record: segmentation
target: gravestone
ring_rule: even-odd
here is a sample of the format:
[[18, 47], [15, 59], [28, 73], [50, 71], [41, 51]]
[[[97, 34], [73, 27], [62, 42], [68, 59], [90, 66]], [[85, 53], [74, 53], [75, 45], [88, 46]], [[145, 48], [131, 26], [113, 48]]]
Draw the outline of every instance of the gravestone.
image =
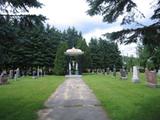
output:
[[40, 75], [40, 70], [38, 65], [37, 72], [37, 77], [41, 76]]
[[113, 71], [113, 76], [116, 76], [116, 68], [114, 66]]
[[37, 78], [37, 75], [35, 70], [33, 70], [32, 75], [32, 76], [33, 79]]
[[127, 74], [125, 69], [123, 68], [121, 69], [120, 70], [120, 77], [122, 80], [126, 80], [127, 78]]
[[110, 68], [108, 67], [106, 71], [108, 76], [110, 73]]
[[132, 82], [136, 83], [139, 82], [139, 70], [137, 66], [133, 66], [133, 73]]
[[12, 79], [14, 78], [14, 72], [15, 71], [11, 70], [9, 72], [9, 78]]
[[20, 71], [18, 67], [15, 71], [14, 79], [17, 80], [18, 77], [20, 77]]
[[160, 78], [160, 68], [157, 73], [157, 77], [158, 75]]
[[0, 76], [0, 85], [2, 85], [8, 83], [8, 79], [7, 72], [5, 71], [3, 71]]
[[156, 71], [150, 71], [147, 69], [146, 68], [145, 72], [147, 80], [147, 85], [150, 87], [156, 87], [157, 85], [156, 75]]
[[103, 75], [105, 75], [105, 69], [102, 70]]
[[43, 74], [43, 70], [41, 68], [39, 71], [39, 74], [42, 78]]

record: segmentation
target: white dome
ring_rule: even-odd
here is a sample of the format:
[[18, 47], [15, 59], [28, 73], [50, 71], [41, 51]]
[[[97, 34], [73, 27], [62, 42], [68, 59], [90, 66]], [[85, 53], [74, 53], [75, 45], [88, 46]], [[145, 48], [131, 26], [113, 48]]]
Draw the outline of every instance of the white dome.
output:
[[82, 51], [83, 50], [77, 49], [73, 47], [74, 48], [66, 50], [65, 54], [71, 56], [75, 56], [84, 54], [84, 52]]

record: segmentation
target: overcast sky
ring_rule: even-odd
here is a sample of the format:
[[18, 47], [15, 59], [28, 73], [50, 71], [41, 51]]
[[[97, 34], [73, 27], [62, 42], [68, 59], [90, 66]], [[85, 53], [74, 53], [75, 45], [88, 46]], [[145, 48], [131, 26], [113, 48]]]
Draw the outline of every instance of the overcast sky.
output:
[[[69, 27], [75, 27], [77, 30], [82, 32], [83, 36], [86, 40], [88, 43], [91, 37], [101, 37], [101, 35], [107, 32], [111, 32], [120, 30], [124, 28], [125, 27], [130, 27], [128, 26], [121, 26], [119, 25], [120, 21], [118, 20], [116, 23], [112, 24], [103, 23], [102, 21], [102, 17], [101, 16], [97, 16], [91, 17], [85, 12], [89, 9], [89, 7], [86, 1], [86, 0], [39, 0], [40, 2], [44, 4], [44, 6], [40, 9], [31, 9], [31, 13], [41, 14], [47, 17], [48, 18], [47, 23], [54, 26], [60, 30], [63, 30], [68, 28]], [[143, 12], [146, 17], [145, 19], [140, 20], [140, 22], [146, 25], [150, 23], [151, 22], [146, 19], [151, 16], [152, 12], [149, 9], [153, 6], [151, 2], [153, 0], [134, 0], [139, 3], [139, 7], [138, 5], [139, 10]], [[120, 45], [119, 47], [123, 55], [135, 55], [136, 51], [136, 45], [134, 44], [130, 45], [126, 45], [128, 46]]]

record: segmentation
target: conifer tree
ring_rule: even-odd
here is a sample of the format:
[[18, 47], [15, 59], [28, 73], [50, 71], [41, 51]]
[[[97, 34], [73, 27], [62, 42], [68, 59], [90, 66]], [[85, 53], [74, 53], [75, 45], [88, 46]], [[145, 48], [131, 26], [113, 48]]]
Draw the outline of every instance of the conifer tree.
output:
[[56, 75], [64, 75], [65, 73], [65, 72], [67, 65], [66, 57], [64, 53], [67, 49], [68, 47], [67, 43], [66, 42], [62, 42], [59, 46], [57, 50], [56, 57], [54, 63], [54, 70], [53, 70]]

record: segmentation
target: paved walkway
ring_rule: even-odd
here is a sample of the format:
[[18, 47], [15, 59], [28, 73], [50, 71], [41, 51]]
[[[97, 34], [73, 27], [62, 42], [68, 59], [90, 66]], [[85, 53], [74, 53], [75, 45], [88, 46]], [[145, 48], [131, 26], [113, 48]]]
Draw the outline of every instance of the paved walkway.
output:
[[67, 78], [64, 83], [60, 85], [56, 91], [45, 103], [46, 109], [40, 110], [39, 113], [39, 120], [108, 120], [106, 114], [102, 108], [99, 101], [97, 100], [95, 96], [85, 83], [83, 81], [81, 78]]

